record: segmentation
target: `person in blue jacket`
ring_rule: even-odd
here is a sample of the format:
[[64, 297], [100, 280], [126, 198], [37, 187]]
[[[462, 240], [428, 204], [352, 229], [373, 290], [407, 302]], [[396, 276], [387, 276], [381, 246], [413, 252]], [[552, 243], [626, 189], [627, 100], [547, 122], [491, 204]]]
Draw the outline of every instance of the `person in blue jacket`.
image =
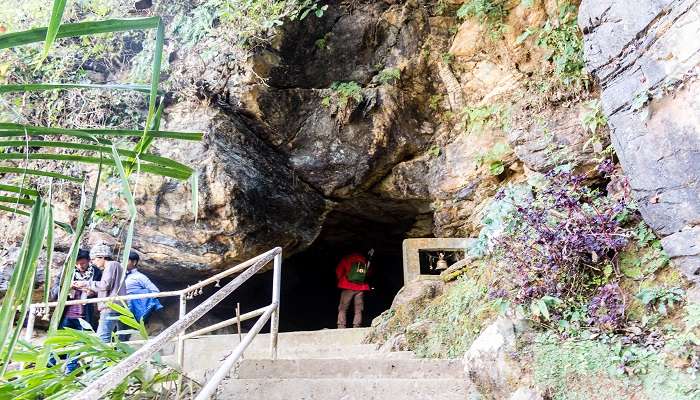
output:
[[[151, 293], [156, 293], [160, 291], [147, 276], [142, 273], [137, 269], [140, 258], [136, 252], [131, 251], [129, 255], [129, 260], [127, 264], [127, 269], [125, 283], [127, 295]], [[129, 310], [133, 313], [136, 320], [146, 322], [152, 313], [163, 308], [163, 307], [157, 298], [147, 298], [145, 299], [137, 299], [129, 301]]]

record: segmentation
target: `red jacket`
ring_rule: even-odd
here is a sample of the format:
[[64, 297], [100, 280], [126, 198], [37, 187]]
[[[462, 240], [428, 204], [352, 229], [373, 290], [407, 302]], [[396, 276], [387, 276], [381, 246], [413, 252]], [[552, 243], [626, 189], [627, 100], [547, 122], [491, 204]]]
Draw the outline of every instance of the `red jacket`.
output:
[[338, 285], [338, 288], [362, 291], [368, 291], [370, 288], [368, 283], [357, 283], [351, 282], [347, 279], [347, 275], [353, 263], [358, 262], [367, 263], [367, 259], [362, 255], [358, 253], [352, 253], [352, 254], [345, 256], [340, 262], [336, 268], [336, 273]]

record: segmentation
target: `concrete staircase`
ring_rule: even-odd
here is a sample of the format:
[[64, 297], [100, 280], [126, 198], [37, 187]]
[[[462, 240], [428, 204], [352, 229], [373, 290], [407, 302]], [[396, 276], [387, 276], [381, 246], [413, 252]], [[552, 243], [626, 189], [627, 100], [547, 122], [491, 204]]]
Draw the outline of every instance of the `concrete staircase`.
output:
[[[269, 360], [269, 335], [258, 335], [246, 352], [244, 357], [230, 377], [222, 383], [217, 398], [221, 400], [235, 399], [246, 400], [312, 400], [466, 400], [468, 393], [460, 360], [439, 360], [417, 359], [411, 352], [379, 353], [374, 345], [361, 343], [367, 329], [346, 329], [283, 333], [279, 334], [279, 360]], [[194, 378], [205, 381], [210, 373], [238, 342], [238, 335], [215, 335], [187, 340], [185, 344], [185, 372]]]

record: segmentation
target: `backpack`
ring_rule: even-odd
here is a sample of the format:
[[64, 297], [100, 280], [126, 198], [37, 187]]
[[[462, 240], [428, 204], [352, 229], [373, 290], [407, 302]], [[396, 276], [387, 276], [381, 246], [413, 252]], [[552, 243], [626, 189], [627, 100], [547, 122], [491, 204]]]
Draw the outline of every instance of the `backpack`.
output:
[[368, 269], [366, 264], [361, 262], [354, 262], [351, 266], [346, 276], [348, 280], [353, 283], [365, 283], [367, 273]]

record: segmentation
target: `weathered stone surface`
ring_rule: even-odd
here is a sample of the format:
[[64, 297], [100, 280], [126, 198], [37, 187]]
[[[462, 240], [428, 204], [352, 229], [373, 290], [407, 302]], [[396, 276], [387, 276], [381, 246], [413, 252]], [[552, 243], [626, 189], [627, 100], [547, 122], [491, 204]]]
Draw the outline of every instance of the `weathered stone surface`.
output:
[[647, 0], [635, 3], [608, 1], [583, 1], [580, 9], [579, 24], [584, 31], [585, 55], [588, 69], [601, 83], [603, 108], [608, 117], [612, 141], [645, 221], [659, 234], [664, 237], [664, 243], [674, 254], [674, 260], [691, 280], [700, 281], [696, 268], [700, 263], [697, 253], [693, 250], [700, 242], [700, 231], [694, 228], [700, 223], [700, 167], [700, 112], [700, 83], [697, 79], [700, 62], [700, 20], [697, 16], [700, 11], [700, 3], [693, 0], [670, 0], [658, 1]]
[[515, 321], [505, 318], [500, 318], [487, 326], [472, 344], [463, 359], [466, 378], [476, 386], [481, 394], [489, 399], [506, 399], [519, 388], [521, 380], [526, 376], [523, 371], [523, 366], [510, 356], [516, 352], [516, 340], [526, 327], [525, 321]]
[[[179, 280], [208, 270], [224, 268], [268, 250], [272, 243], [285, 247], [289, 253], [300, 250], [311, 243], [319, 232], [327, 207], [324, 198], [304, 183], [294, 178], [294, 174], [284, 159], [250, 131], [243, 115], [228, 115], [210, 107], [192, 107], [184, 104], [169, 111], [165, 123], [166, 129], [186, 131], [202, 131], [206, 135], [201, 143], [169, 142], [165, 141], [157, 144], [161, 154], [179, 160], [196, 169], [199, 176], [199, 217], [196, 224], [190, 209], [190, 189], [185, 184], [151, 176], [144, 176], [140, 182], [136, 200], [143, 215], [137, 220], [133, 248], [142, 255], [143, 270], [158, 274], [161, 279]], [[157, 273], [167, 269], [168, 274]]]
[[509, 143], [518, 158], [530, 169], [535, 171], [544, 172], [556, 165], [567, 163], [583, 167], [592, 167], [596, 157], [607, 145], [606, 141], [607, 132], [598, 132], [598, 140], [594, 141], [590, 132], [586, 131], [581, 123], [582, 116], [591, 111], [584, 103], [577, 103], [568, 108], [560, 108], [556, 109], [548, 108], [540, 111], [533, 119], [532, 110], [525, 110], [519, 114], [508, 134]]
[[407, 333], [407, 326], [411, 324], [431, 300], [442, 294], [444, 287], [444, 282], [435, 280], [417, 280], [406, 284], [397, 294], [393, 300], [391, 308], [383, 313], [372, 321], [372, 329], [364, 341], [384, 345], [386, 350], [392, 349], [396, 350], [408, 344]]

